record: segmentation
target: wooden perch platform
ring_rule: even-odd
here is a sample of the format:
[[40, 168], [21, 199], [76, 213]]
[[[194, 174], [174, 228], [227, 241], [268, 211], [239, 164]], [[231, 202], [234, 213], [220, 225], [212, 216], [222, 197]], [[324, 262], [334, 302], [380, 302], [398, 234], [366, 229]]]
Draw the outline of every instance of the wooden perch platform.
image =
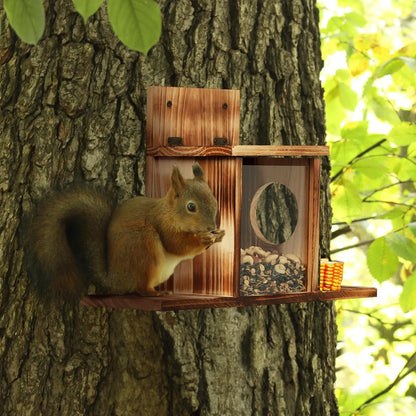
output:
[[267, 296], [225, 297], [220, 296], [198, 295], [172, 295], [157, 297], [142, 297], [135, 295], [104, 296], [96, 295], [86, 296], [81, 300], [81, 304], [85, 306], [100, 307], [116, 309], [132, 309], [154, 311], [164, 311], [188, 309], [216, 308], [239, 307], [262, 305], [319, 301], [328, 301], [348, 299], [377, 297], [377, 288], [363, 287], [342, 286], [341, 290], [337, 291], [318, 291], [282, 294]]

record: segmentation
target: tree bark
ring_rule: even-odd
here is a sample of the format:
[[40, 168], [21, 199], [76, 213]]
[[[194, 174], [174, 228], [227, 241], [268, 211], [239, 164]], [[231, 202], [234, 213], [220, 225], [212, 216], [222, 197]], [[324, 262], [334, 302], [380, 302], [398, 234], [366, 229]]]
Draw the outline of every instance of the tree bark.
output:
[[[334, 394], [336, 335], [335, 313], [332, 303], [316, 303], [160, 313], [82, 307], [63, 301], [45, 302], [37, 298], [29, 285], [22, 262], [22, 224], [38, 199], [51, 190], [75, 182], [89, 182], [114, 194], [121, 201], [144, 192], [144, 168], [146, 88], [151, 85], [162, 85], [241, 89], [241, 144], [324, 144], [325, 132], [324, 107], [319, 77], [321, 66], [318, 15], [314, 0], [251, 0], [159, 1], [163, 16], [163, 37], [146, 57], [124, 47], [113, 34], [104, 7], [85, 24], [68, 0], [46, 0], [46, 32], [37, 46], [29, 46], [22, 43], [4, 21], [4, 11], [0, 11], [2, 21], [0, 43], [0, 248], [0, 415], [167, 415], [337, 415], [338, 411]], [[322, 178], [321, 235], [323, 255], [328, 253], [330, 222], [328, 183], [329, 163], [324, 161]]]

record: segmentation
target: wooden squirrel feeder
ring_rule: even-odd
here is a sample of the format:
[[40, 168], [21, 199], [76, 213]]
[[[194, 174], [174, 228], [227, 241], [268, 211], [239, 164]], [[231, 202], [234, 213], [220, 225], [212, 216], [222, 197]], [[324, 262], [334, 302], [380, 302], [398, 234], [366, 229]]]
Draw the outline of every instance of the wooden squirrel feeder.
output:
[[163, 289], [172, 290], [172, 295], [156, 297], [142, 297], [134, 295], [116, 296], [87, 296], [81, 301], [84, 305], [105, 307], [153, 310], [170, 310], [215, 307], [230, 307], [371, 297], [376, 296], [376, 288], [342, 286], [340, 290], [321, 291], [319, 283], [319, 222], [321, 157], [330, 155], [328, 146], [239, 146], [239, 91], [231, 90], [161, 87], [149, 87], [147, 104], [146, 195], [152, 197], [162, 197], [169, 188], [171, 167], [178, 164], [185, 179], [192, 176], [192, 163], [198, 161], [219, 204], [220, 226], [226, 233], [221, 243], [215, 244], [204, 253], [191, 260], [180, 263]]

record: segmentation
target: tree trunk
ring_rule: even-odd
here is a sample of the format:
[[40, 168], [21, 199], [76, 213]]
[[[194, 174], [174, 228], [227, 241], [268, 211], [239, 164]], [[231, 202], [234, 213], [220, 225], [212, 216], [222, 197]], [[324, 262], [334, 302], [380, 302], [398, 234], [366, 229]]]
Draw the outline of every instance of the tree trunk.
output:
[[[227, 415], [337, 415], [338, 411], [334, 394], [336, 335], [335, 313], [332, 303], [314, 303], [226, 309], [156, 313], [83, 307], [62, 301], [47, 304], [36, 297], [29, 285], [22, 262], [21, 223], [37, 200], [51, 189], [73, 182], [87, 181], [116, 195], [120, 202], [144, 191], [144, 155], [146, 88], [151, 85], [162, 85], [241, 89], [241, 144], [323, 144], [325, 135], [324, 107], [319, 77], [321, 62], [317, 11], [313, 0], [254, 0], [159, 1], [164, 19], [162, 38], [146, 57], [127, 49], [114, 37], [103, 7], [85, 26], [69, 0], [44, 1], [47, 15], [45, 35], [37, 46], [28, 46], [19, 41], [6, 23], [1, 26], [0, 53], [0, 201], [0, 415], [142, 415], [146, 416]], [[323, 168], [321, 237], [323, 254], [328, 252], [330, 210], [327, 187], [329, 166], [325, 159]]]

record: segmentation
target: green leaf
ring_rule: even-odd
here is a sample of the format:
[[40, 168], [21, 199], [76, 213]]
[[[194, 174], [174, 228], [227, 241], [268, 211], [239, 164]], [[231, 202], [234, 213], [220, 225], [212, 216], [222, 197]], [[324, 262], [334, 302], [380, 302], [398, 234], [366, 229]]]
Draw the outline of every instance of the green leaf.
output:
[[[390, 157], [386, 158], [385, 162], [387, 167], [394, 176], [400, 181], [414, 181], [416, 177], [416, 163], [412, 160], [412, 156], [409, 154], [408, 158], [401, 158], [398, 156]], [[401, 189], [397, 188], [395, 189], [398, 191]]]
[[361, 1], [359, 0], [338, 0], [337, 5], [337, 7], [341, 7], [349, 9], [353, 9], [357, 10], [361, 13], [364, 13], [364, 8]]
[[339, 90], [339, 96], [341, 103], [345, 109], [352, 111], [356, 108], [358, 102], [358, 98], [357, 95], [347, 84], [340, 82], [338, 86]]
[[4, 0], [4, 6], [9, 22], [21, 40], [29, 44], [36, 44], [42, 36], [45, 28], [45, 14], [42, 2], [42, 0]]
[[353, 39], [353, 41], [355, 49], [361, 52], [369, 50], [379, 46], [380, 42], [380, 34], [378, 33], [363, 33], [365, 34], [360, 34]]
[[398, 71], [392, 74], [392, 80], [394, 84], [402, 88], [403, 89], [416, 88], [416, 76], [415, 71], [411, 70], [409, 66], [405, 65]]
[[416, 71], [416, 59], [411, 57], [401, 56], [399, 57], [395, 57], [388, 60], [381, 65], [376, 72], [375, 75], [376, 78], [380, 78], [386, 75], [390, 75], [398, 71], [406, 64], [412, 71]]
[[416, 59], [411, 57], [400, 57], [400, 58], [412, 71], [416, 71]]
[[396, 112], [393, 108], [392, 105], [383, 98], [377, 95], [373, 95], [370, 100], [370, 104], [372, 109], [377, 117], [382, 121], [384, 121], [394, 125], [399, 123], [400, 119]]
[[393, 126], [389, 133], [387, 137], [392, 142], [399, 146], [406, 146], [416, 141], [416, 125], [409, 123], [403, 122], [394, 126]]
[[[343, 139], [352, 140], [364, 141], [367, 137], [368, 133], [368, 125], [369, 125], [368, 121], [361, 121], [357, 122], [355, 121], [351, 121], [346, 123], [343, 127], [341, 131], [341, 136]], [[356, 153], [358, 153], [357, 149], [356, 147]]]
[[327, 25], [325, 31], [325, 33], [338, 33], [340, 28], [344, 22], [344, 19], [341, 17], [337, 16], [333, 16], [328, 20]]
[[334, 78], [336, 81], [337, 82], [350, 82], [351, 80], [351, 75], [349, 71], [345, 69], [338, 69], [335, 74]]
[[416, 244], [412, 240], [401, 234], [395, 233], [391, 233], [385, 236], [387, 243], [394, 253], [401, 258], [412, 262], [416, 262]]
[[376, 78], [380, 78], [386, 75], [390, 75], [395, 72], [396, 72], [403, 67], [404, 63], [400, 58], [395, 57], [388, 60], [381, 65], [376, 72], [375, 75]]
[[343, 49], [346, 49], [346, 45], [342, 43], [341, 42], [339, 38], [340, 37], [328, 37], [330, 38], [326, 38], [322, 39], [322, 51], [323, 59], [327, 59], [331, 55], [336, 53]]
[[415, 237], [416, 235], [416, 222], [411, 222], [413, 223], [410, 223], [409, 222], [408, 227]]
[[134, 50], [147, 54], [150, 48], [156, 44], [161, 34], [161, 15], [159, 7], [153, 0], [108, 0], [108, 14], [111, 25], [118, 38], [128, 47]]
[[347, 180], [344, 180], [339, 183], [333, 186], [333, 190], [332, 205], [334, 211], [334, 215], [338, 220], [348, 222], [346, 223], [351, 223], [352, 220], [356, 218], [361, 214], [362, 202], [361, 198], [356, 188], [353, 183]]
[[399, 265], [399, 261], [397, 256], [390, 248], [387, 243], [385, 238], [382, 237], [375, 240], [369, 247], [367, 253], [367, 264], [371, 274], [381, 283], [382, 282], [389, 279], [397, 270]]
[[327, 118], [326, 125], [327, 131], [332, 134], [337, 135], [340, 133], [340, 127], [345, 116], [345, 110], [340, 101], [338, 96], [331, 100], [325, 101], [325, 109]]
[[389, 210], [385, 211], [380, 215], [376, 218], [381, 219], [393, 219], [402, 218], [407, 210], [408, 209], [402, 206], [395, 206], [395, 207]]
[[405, 313], [410, 311], [416, 308], [416, 271], [410, 276], [408, 277], [404, 284], [402, 292], [399, 298], [399, 302], [402, 309]]
[[351, 139], [341, 140], [331, 143], [330, 150], [331, 157], [332, 163], [331, 163], [333, 168], [338, 167], [344, 167], [356, 156], [357, 152], [357, 146], [359, 146], [359, 142], [355, 140]]
[[349, 21], [356, 27], [364, 27], [367, 22], [366, 18], [360, 13], [356, 12], [352, 12], [345, 14], [345, 18]]
[[410, 43], [399, 49], [398, 54], [402, 55], [400, 56], [415, 57], [416, 55], [416, 41], [414, 41]]
[[409, 158], [410, 157], [415, 158], [416, 156], [416, 142], [410, 144], [407, 150]]
[[367, 97], [371, 97], [374, 92], [374, 88], [373, 85], [375, 81], [375, 79], [374, 75], [373, 75], [368, 78], [363, 87], [362, 93], [362, 97], [364, 98]]
[[86, 22], [88, 18], [92, 15], [97, 11], [104, 1], [105, 0], [73, 0], [76, 10], [80, 13], [84, 20], [84, 22]]
[[374, 158], [363, 158], [365, 159], [360, 159], [356, 161], [353, 165], [353, 169], [354, 169], [368, 177], [373, 179], [380, 178], [380, 176], [388, 173], [389, 171], [383, 162]]
[[348, 66], [352, 76], [356, 77], [357, 76], [362, 74], [370, 68], [370, 63], [369, 59], [365, 54], [360, 52], [355, 52], [357, 53], [352, 54], [349, 59], [348, 62]]

